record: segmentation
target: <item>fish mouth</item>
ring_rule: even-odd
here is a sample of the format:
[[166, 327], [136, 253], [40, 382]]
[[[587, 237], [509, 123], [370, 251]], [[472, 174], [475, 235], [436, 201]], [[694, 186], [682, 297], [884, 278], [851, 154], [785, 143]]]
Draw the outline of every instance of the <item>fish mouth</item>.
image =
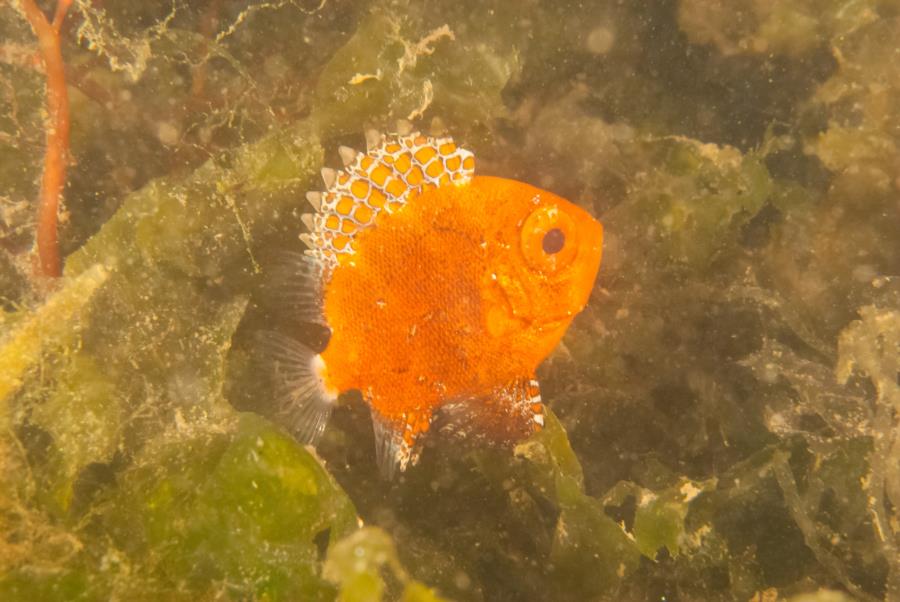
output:
[[555, 317], [543, 318], [537, 321], [532, 322], [532, 326], [538, 334], [543, 335], [558, 333], [560, 339], [568, 328], [577, 313], [577, 312], [561, 317]]

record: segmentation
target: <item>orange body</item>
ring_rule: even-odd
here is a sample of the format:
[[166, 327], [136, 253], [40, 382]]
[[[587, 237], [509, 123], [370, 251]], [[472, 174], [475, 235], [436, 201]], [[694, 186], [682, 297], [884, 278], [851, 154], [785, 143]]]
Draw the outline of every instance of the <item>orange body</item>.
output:
[[[323, 355], [326, 386], [339, 392], [358, 388], [372, 408], [388, 422], [407, 426], [410, 438], [427, 429], [432, 412], [449, 401], [479, 399], [517, 379], [530, 376], [559, 341], [576, 313], [586, 304], [601, 261], [602, 226], [585, 211], [559, 197], [520, 182], [491, 177], [474, 177], [468, 183], [431, 188], [410, 199], [407, 204], [356, 235], [354, 254], [342, 256], [324, 286], [324, 315], [333, 335]], [[550, 225], [564, 232], [568, 247], [550, 255], [540, 248]]]
[[329, 344], [321, 354], [281, 333], [266, 333], [260, 341], [272, 364], [279, 401], [299, 440], [314, 444], [321, 436], [340, 392], [358, 389], [371, 409], [379, 470], [388, 479], [416, 463], [420, 453], [419, 436], [428, 430], [437, 411], [442, 410], [442, 429], [462, 437], [485, 435], [494, 440], [513, 441], [543, 426], [543, 406], [535, 371], [588, 300], [601, 260], [602, 226], [583, 209], [551, 193], [512, 180], [475, 176], [475, 155], [447, 137], [431, 137], [410, 131], [387, 134], [369, 131], [365, 154], [346, 147], [338, 148], [344, 169], [322, 169], [325, 190], [308, 192], [307, 199], [316, 212], [301, 216], [308, 231], [299, 235], [308, 248], [304, 257], [293, 264], [288, 282], [296, 283], [286, 293], [298, 318], [331, 328]]

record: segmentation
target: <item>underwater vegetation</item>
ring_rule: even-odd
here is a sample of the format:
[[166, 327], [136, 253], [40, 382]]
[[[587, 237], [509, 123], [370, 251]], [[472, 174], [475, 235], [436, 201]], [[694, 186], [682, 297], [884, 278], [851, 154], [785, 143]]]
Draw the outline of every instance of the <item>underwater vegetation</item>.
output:
[[[6, 0], [0, 14], [0, 600], [24, 600], [734, 600], [816, 602], [900, 599], [900, 4], [895, 0], [661, 0], [657, 2], [318, 0], [234, 1]], [[269, 294], [267, 278], [280, 253], [299, 250], [306, 191], [320, 189], [320, 167], [339, 164], [338, 146], [362, 147], [366, 128], [389, 131], [399, 118], [452, 138], [477, 154], [477, 172], [521, 180], [568, 198], [604, 222], [603, 266], [590, 301], [539, 373], [547, 428], [509, 449], [434, 438], [417, 465], [394, 483], [378, 477], [369, 412], [353, 394], [336, 411], [316, 452], [297, 443], [281, 423], [253, 333], [272, 328], [323, 345], [322, 329], [296, 322]], [[54, 250], [63, 268], [55, 278]]]

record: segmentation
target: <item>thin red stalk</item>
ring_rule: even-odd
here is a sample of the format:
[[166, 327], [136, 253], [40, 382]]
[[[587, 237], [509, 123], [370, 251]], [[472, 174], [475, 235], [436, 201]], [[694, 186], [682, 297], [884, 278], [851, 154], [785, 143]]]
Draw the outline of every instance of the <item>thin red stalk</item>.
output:
[[52, 26], [58, 37], [66, 13], [73, 0], [58, 0]]
[[54, 21], [50, 22], [33, 0], [19, 0], [22, 9], [37, 37], [46, 75], [46, 98], [49, 120], [46, 129], [46, 147], [37, 220], [37, 246], [39, 271], [43, 276], [58, 277], [61, 273], [58, 243], [58, 214], [60, 197], [65, 183], [70, 121], [69, 106], [64, 66], [58, 32], [71, 0], [59, 0]]
[[201, 63], [192, 69], [192, 77], [191, 96], [194, 101], [199, 102], [204, 94], [206, 85], [209, 41], [213, 36], [219, 20], [219, 14], [223, 5], [221, 0], [211, 0], [200, 19], [200, 32], [203, 41], [198, 50], [197, 56], [201, 57]]

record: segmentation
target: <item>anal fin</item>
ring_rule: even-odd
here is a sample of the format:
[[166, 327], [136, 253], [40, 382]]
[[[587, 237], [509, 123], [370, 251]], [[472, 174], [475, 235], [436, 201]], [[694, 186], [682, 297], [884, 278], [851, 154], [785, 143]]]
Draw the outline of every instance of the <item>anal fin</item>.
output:
[[421, 451], [421, 443], [420, 438], [429, 428], [431, 421], [431, 414], [423, 412], [406, 414], [401, 420], [391, 420], [372, 408], [373, 429], [375, 434], [376, 460], [382, 477], [388, 480], [392, 480], [409, 467], [417, 464]]
[[290, 428], [298, 440], [305, 444], [315, 445], [323, 433], [334, 406], [337, 396], [337, 392], [329, 390], [324, 378], [324, 363], [319, 355], [295, 339], [273, 331], [263, 331], [257, 334], [258, 345], [271, 370], [280, 414], [288, 421]]

